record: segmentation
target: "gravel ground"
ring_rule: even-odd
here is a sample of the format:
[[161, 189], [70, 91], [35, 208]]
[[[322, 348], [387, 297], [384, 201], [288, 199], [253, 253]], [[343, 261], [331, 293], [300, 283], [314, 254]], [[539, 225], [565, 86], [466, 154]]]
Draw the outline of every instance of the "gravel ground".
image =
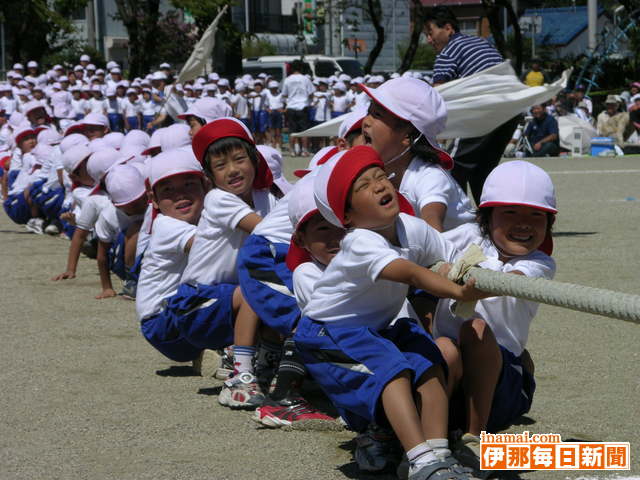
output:
[[[258, 428], [247, 412], [235, 412], [217, 405], [220, 381], [194, 376], [188, 366], [170, 363], [148, 345], [139, 333], [133, 303], [122, 299], [94, 300], [100, 285], [94, 260], [81, 259], [77, 278], [56, 284], [48, 279], [64, 270], [68, 241], [29, 234], [0, 213], [0, 276], [3, 288], [1, 324], [3, 332], [0, 408], [0, 479], [263, 479], [297, 479], [394, 478], [389, 475], [360, 475], [352, 460], [353, 434], [346, 431], [275, 431]], [[531, 413], [510, 431], [553, 432], [570, 439], [631, 442], [632, 470], [618, 476], [640, 475], [640, 428], [639, 325], [543, 305], [532, 327], [529, 346], [536, 364], [538, 388]], [[555, 257], [559, 267], [556, 279], [637, 294], [640, 250], [640, 158], [558, 158], [535, 161], [551, 173], [556, 186], [560, 212], [555, 228]], [[586, 478], [578, 472], [526, 472], [520, 478], [540, 480], [550, 478]], [[307, 163], [307, 159], [287, 159], [286, 173]]]

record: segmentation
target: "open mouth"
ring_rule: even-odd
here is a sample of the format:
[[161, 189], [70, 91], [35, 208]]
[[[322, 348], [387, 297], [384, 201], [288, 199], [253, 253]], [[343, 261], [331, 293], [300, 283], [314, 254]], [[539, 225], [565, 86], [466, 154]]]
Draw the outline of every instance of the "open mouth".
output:
[[389, 204], [393, 201], [393, 195], [389, 194], [385, 194], [380, 200], [380, 205], [385, 206]]
[[363, 132], [363, 138], [365, 142], [366, 145], [371, 145], [372, 142], [371, 139], [370, 135], [365, 132]]
[[177, 204], [176, 205], [176, 209], [181, 212], [183, 213], [189, 211], [190, 207], [192, 206], [192, 202], [190, 201], [184, 201]]
[[509, 234], [508, 238], [513, 241], [518, 242], [527, 242], [533, 239], [533, 235], [529, 234], [517, 234], [511, 233], [513, 234]]
[[243, 180], [243, 177], [236, 177], [229, 180], [229, 185], [233, 187], [236, 187], [242, 184]]

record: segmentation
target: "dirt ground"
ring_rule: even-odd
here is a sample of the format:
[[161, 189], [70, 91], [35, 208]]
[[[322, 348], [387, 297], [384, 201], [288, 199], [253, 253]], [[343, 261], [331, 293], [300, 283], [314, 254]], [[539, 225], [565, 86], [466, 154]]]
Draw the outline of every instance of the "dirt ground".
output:
[[[192, 375], [190, 367], [169, 362], [147, 344], [139, 332], [133, 303], [122, 299], [94, 300], [100, 288], [95, 261], [82, 258], [76, 279], [54, 284], [49, 278], [65, 269], [68, 241], [30, 234], [0, 213], [0, 279], [2, 287], [0, 325], [4, 331], [0, 375], [0, 480], [60, 479], [216, 479], [391, 479], [390, 475], [360, 475], [352, 459], [354, 434], [347, 431], [276, 431], [259, 428], [247, 412], [232, 411], [217, 404], [221, 382]], [[536, 364], [537, 390], [532, 410], [511, 432], [559, 433], [565, 439], [631, 442], [632, 467], [630, 472], [610, 473], [599, 478], [640, 477], [640, 325], [542, 305], [530, 333], [529, 347]], [[556, 186], [560, 213], [555, 228], [555, 256], [558, 266], [557, 280], [638, 294], [640, 258], [640, 158], [554, 158], [535, 161], [550, 173]], [[554, 478], [594, 478], [598, 475], [575, 472], [525, 472], [520, 478], [539, 480]], [[307, 163], [305, 159], [287, 159], [286, 174]]]

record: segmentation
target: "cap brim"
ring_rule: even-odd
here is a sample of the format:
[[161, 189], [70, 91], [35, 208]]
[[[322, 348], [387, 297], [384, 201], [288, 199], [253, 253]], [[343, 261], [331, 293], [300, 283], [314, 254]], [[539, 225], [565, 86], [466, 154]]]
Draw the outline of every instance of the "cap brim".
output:
[[293, 173], [296, 177], [301, 178], [302, 178], [311, 172], [311, 170], [307, 169], [300, 169], [298, 170], [294, 170]]
[[480, 203], [479, 208], [489, 207], [504, 206], [512, 205], [521, 206], [531, 207], [548, 213], [557, 214], [557, 209], [550, 207], [529, 203], [517, 202], [508, 202], [489, 201]]
[[309, 262], [312, 260], [310, 254], [304, 249], [295, 244], [292, 238], [290, 243], [288, 251], [286, 257], [285, 262], [290, 271], [294, 271], [297, 267], [303, 263]]
[[154, 153], [156, 153], [156, 150], [159, 151], [161, 150], [161, 146], [153, 146], [155, 147], [150, 147], [144, 150], [139, 154], [144, 155], [151, 155]]

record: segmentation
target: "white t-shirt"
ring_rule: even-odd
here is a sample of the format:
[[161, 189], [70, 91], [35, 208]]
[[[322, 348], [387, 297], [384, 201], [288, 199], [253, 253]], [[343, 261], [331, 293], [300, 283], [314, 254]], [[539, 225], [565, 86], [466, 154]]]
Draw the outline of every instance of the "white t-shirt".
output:
[[330, 102], [331, 94], [328, 92], [324, 92], [316, 91], [313, 96], [313, 105], [316, 109], [314, 117], [314, 121], [321, 122], [327, 121], [331, 117], [330, 112]]
[[128, 98], [123, 99], [121, 104], [122, 106], [123, 115], [126, 117], [136, 117], [141, 109], [140, 101], [138, 100], [132, 103]]
[[338, 96], [334, 95], [331, 100], [332, 108], [332, 112], [342, 112], [344, 113], [348, 111], [348, 108], [352, 100], [346, 95]]
[[[526, 346], [530, 324], [537, 312], [539, 303], [513, 297], [501, 296], [480, 300], [476, 305], [475, 314], [486, 321], [491, 328], [498, 343], [518, 357]], [[488, 260], [480, 264], [480, 267], [507, 273], [517, 270], [529, 277], [552, 279], [556, 270], [555, 262], [551, 257], [540, 251], [535, 251], [528, 255], [514, 258], [503, 264], [499, 259], [499, 253], [489, 238], [482, 237], [478, 224], [463, 225], [442, 235], [454, 244], [459, 253], [455, 256], [461, 255], [471, 243], [475, 243], [481, 247]], [[454, 301], [450, 299], [440, 299], [434, 319], [434, 337], [444, 336], [457, 339], [461, 325], [465, 320], [452, 314], [451, 308]]]
[[100, 214], [95, 226], [96, 235], [101, 242], [110, 243], [116, 241], [120, 232], [126, 231], [131, 224], [137, 221], [141, 221], [143, 216], [141, 215], [129, 216], [115, 206], [111, 202], [110, 206], [104, 208]]
[[137, 288], [136, 307], [139, 321], [162, 312], [164, 307], [163, 300], [177, 292], [181, 276], [187, 263], [186, 245], [196, 232], [196, 226], [174, 218], [159, 214], [153, 223], [153, 230], [149, 244], [144, 255]]
[[86, 112], [89, 108], [87, 100], [81, 98], [79, 99], [73, 99], [71, 100], [71, 104], [72, 112], [74, 117], [78, 115], [85, 115]]
[[370, 102], [370, 98], [364, 91], [359, 93], [355, 94], [354, 99], [355, 103], [352, 109], [353, 110], [367, 110], [369, 107]]
[[265, 95], [266, 100], [267, 108], [271, 110], [278, 110], [284, 108], [284, 103], [282, 98], [282, 94], [280, 93], [273, 95], [270, 90], [266, 90]]
[[250, 92], [247, 99], [248, 101], [249, 107], [251, 111], [257, 111], [266, 110], [267, 106], [266, 105], [266, 98], [263, 92], [258, 93], [256, 92]]
[[103, 100], [103, 108], [107, 114], [122, 114], [122, 107], [123, 99], [116, 97], [108, 97]]
[[265, 237], [270, 243], [284, 243], [289, 245], [293, 234], [293, 229], [288, 212], [288, 204], [290, 195], [290, 191], [276, 203], [275, 207], [262, 220], [254, 229], [252, 235], [259, 235]]
[[243, 94], [239, 93], [234, 96], [233, 99], [232, 105], [236, 118], [245, 119], [249, 119], [249, 111], [248, 100]]
[[181, 279], [182, 283], [211, 285], [219, 283], [239, 284], [237, 272], [237, 258], [239, 250], [248, 234], [242, 230], [238, 228], [238, 223], [249, 214], [254, 212], [263, 217], [267, 215], [277, 200], [267, 189], [252, 191], [255, 211], [238, 196], [215, 187], [206, 195], [203, 211], [198, 226], [195, 238], [189, 256], [188, 264]]
[[77, 227], [87, 231], [91, 231], [95, 225], [101, 212], [105, 209], [112, 205], [110, 200], [106, 195], [99, 193], [100, 194], [89, 195], [82, 203], [80, 214], [76, 217], [76, 225]]
[[452, 229], [462, 224], [475, 221], [475, 216], [470, 201], [459, 185], [448, 172], [438, 165], [426, 162], [417, 157], [412, 160], [404, 174], [399, 190], [411, 204], [417, 217], [421, 216], [421, 209], [429, 203], [441, 203], [447, 206], [443, 224], [444, 231]]
[[312, 82], [305, 76], [299, 73], [290, 75], [283, 81], [282, 96], [286, 98], [286, 104], [288, 109], [297, 110], [301, 110], [309, 106], [309, 96], [313, 94], [315, 90]]
[[151, 99], [147, 100], [142, 99], [141, 101], [140, 99], [140, 106], [141, 112], [143, 116], [154, 116], [157, 112], [159, 109], [157, 105]]
[[153, 209], [153, 205], [149, 203], [145, 212], [140, 230], [139, 231], [138, 238], [136, 246], [136, 256], [143, 254], [148, 246], [151, 237], [152, 215]]
[[101, 99], [92, 98], [87, 101], [89, 110], [89, 113], [93, 113], [104, 114], [105, 108], [105, 100], [101, 98]]
[[455, 253], [453, 245], [448, 242], [434, 229], [420, 219], [401, 213], [396, 222], [396, 230], [401, 247], [392, 246], [384, 237], [374, 231], [363, 229], [355, 229], [348, 232], [341, 243], [341, 249], [328, 266], [318, 282], [309, 302], [303, 311], [303, 315], [322, 322], [335, 322], [345, 326], [365, 326], [378, 330], [385, 329], [401, 310], [406, 299], [409, 287], [407, 284], [378, 279], [380, 272], [392, 261], [402, 258], [426, 267], [442, 260], [449, 261]]

